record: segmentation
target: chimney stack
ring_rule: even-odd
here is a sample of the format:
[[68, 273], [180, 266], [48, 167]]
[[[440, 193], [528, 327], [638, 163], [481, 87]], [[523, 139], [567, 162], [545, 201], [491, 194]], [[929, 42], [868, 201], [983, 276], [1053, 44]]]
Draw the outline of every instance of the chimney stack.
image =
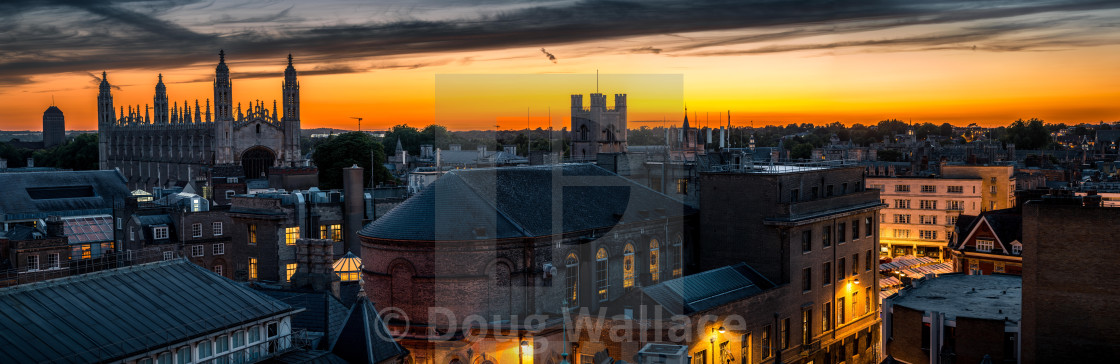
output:
[[361, 255], [361, 245], [356, 232], [362, 228], [362, 222], [364, 215], [363, 180], [363, 168], [354, 165], [348, 168], [343, 168], [343, 197], [344, 217], [345, 221], [344, 230], [344, 238], [346, 250]]
[[46, 232], [48, 237], [64, 237], [64, 232], [63, 223], [60, 217], [51, 215], [47, 217], [46, 222]]

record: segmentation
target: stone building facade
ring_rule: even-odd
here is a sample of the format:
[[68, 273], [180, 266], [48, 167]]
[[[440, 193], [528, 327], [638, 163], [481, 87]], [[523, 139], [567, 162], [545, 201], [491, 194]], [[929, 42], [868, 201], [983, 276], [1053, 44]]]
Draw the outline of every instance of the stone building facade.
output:
[[574, 161], [595, 161], [597, 153], [621, 153], [627, 150], [627, 94], [615, 94], [613, 108], [608, 108], [606, 104], [606, 95], [598, 93], [591, 93], [589, 108], [584, 108], [583, 95], [571, 95], [571, 156]]
[[984, 191], [982, 178], [872, 177], [866, 177], [867, 187], [880, 190], [880, 198], [886, 206], [880, 213], [879, 219], [881, 226], [879, 239], [881, 244], [878, 255], [884, 257], [894, 257], [911, 255], [942, 260], [950, 258], [946, 250], [951, 242], [955, 241], [954, 228], [960, 216], [976, 216], [981, 210]]
[[111, 85], [103, 71], [98, 98], [99, 169], [119, 169], [127, 178], [129, 187], [146, 189], [159, 185], [205, 182], [213, 166], [236, 165], [242, 167], [246, 178], [260, 178], [266, 176], [270, 167], [295, 167], [303, 164], [300, 152], [300, 107], [299, 86], [290, 54], [282, 85], [282, 102], [278, 109], [275, 99], [270, 109], [263, 101], [255, 100], [244, 106], [233, 101], [231, 74], [221, 51], [214, 79], [214, 109], [212, 113], [209, 98], [205, 102], [205, 111], [197, 98], [192, 104], [185, 100], [181, 104], [170, 101], [161, 74], [155, 88], [154, 107], [134, 105], [119, 107], [119, 115], [114, 107]]

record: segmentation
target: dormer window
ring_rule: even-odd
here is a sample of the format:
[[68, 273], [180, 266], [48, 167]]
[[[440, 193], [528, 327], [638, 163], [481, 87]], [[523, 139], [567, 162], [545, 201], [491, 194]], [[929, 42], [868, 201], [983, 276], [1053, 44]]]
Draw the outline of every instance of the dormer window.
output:
[[168, 227], [164, 226], [162, 227], [153, 227], [153, 238], [157, 240], [166, 239], [169, 237]]
[[986, 239], [976, 239], [976, 250], [980, 252], [989, 252], [993, 249], [994, 245], [994, 241]]
[[1022, 244], [1018, 243], [1019, 242], [1015, 242], [1013, 243], [1012, 244], [1012, 254], [1015, 255], [1020, 255], [1022, 250]]

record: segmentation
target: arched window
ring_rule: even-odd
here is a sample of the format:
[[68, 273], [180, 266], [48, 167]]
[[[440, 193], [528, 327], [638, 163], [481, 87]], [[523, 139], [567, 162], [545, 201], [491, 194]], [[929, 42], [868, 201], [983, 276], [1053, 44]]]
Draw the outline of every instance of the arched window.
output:
[[660, 270], [659, 257], [660, 259], [659, 250], [659, 244], [657, 239], [651, 239], [649, 245], [649, 271], [651, 278], [652, 282], [657, 282], [659, 280]]
[[568, 302], [568, 307], [575, 307], [579, 305], [578, 296], [578, 283], [579, 279], [578, 266], [579, 262], [576, 253], [570, 253], [567, 257], [565, 261], [566, 270], [565, 275], [565, 283], [566, 295]]
[[608, 283], [607, 279], [608, 269], [608, 255], [605, 248], [600, 248], [596, 254], [596, 290], [598, 294], [598, 298], [600, 302], [606, 301], [608, 298]]
[[623, 288], [629, 288], [634, 286], [635, 267], [634, 266], [634, 246], [628, 243], [624, 248], [623, 259]]
[[674, 255], [673, 261], [671, 262], [672, 266], [672, 271], [673, 277], [680, 277], [682, 274], [683, 248], [683, 239], [681, 235], [677, 235], [675, 238], [671, 248]]
[[589, 130], [586, 125], [581, 125], [580, 130], [580, 140], [586, 141], [589, 140]]

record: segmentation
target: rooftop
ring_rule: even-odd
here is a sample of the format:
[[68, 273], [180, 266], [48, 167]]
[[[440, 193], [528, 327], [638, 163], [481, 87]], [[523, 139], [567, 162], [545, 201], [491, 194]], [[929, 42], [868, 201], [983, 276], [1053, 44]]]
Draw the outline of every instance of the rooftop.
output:
[[987, 275], [948, 274], [925, 280], [916, 286], [900, 291], [893, 304], [921, 311], [935, 311], [944, 313], [950, 318], [965, 317], [982, 319], [1019, 321], [1021, 317], [1022, 291], [1022, 276], [997, 274]]
[[124, 201], [130, 193], [120, 172], [114, 171], [51, 171], [53, 172], [0, 173], [0, 186], [4, 186], [5, 193], [0, 198], [0, 218], [11, 220], [43, 219], [50, 215], [67, 216], [75, 216], [105, 214], [111, 212], [114, 200]]
[[774, 287], [774, 284], [744, 263], [737, 264], [714, 269], [666, 281], [643, 289], [644, 293], [666, 309], [675, 314], [688, 314], [706, 310], [755, 295]]

